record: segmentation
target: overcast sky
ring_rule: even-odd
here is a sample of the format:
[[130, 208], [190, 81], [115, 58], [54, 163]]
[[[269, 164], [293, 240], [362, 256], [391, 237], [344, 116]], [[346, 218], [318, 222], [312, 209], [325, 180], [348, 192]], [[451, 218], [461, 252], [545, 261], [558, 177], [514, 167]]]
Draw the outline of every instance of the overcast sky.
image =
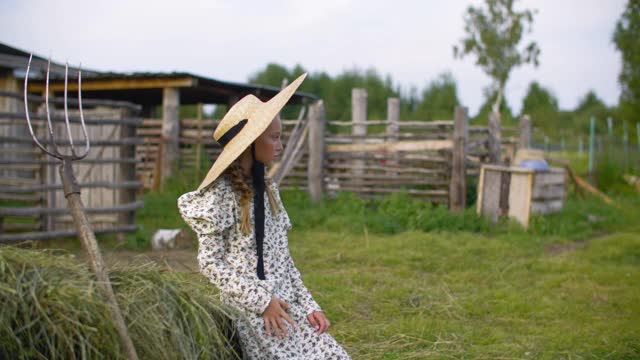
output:
[[[375, 67], [382, 75], [388, 74], [405, 89], [415, 85], [420, 91], [441, 72], [450, 71], [457, 81], [460, 100], [474, 115], [483, 100], [482, 90], [491, 81], [474, 63], [473, 59], [454, 60], [451, 47], [463, 37], [463, 15], [466, 7], [481, 1], [435, 0], [412, 1], [344, 0], [221, 1], [217, 0], [145, 1], [125, 0], [95, 1], [67, 0], [0, 0], [0, 42], [59, 61], [75, 64], [82, 62], [83, 67], [107, 71], [183, 71], [223, 80], [242, 82], [269, 62], [276, 62], [289, 67], [298, 63], [311, 72], [325, 71], [334, 76], [346, 69]], [[592, 88], [609, 105], [616, 104], [620, 92], [617, 77], [621, 67], [620, 55], [611, 41], [615, 24], [625, 6], [625, 0], [521, 0], [516, 7], [537, 8], [533, 32], [525, 38], [535, 40], [541, 49], [540, 67], [524, 66], [513, 71], [507, 85], [506, 98], [517, 114], [529, 82], [535, 80], [554, 91], [562, 109], [572, 109], [586, 92]]]

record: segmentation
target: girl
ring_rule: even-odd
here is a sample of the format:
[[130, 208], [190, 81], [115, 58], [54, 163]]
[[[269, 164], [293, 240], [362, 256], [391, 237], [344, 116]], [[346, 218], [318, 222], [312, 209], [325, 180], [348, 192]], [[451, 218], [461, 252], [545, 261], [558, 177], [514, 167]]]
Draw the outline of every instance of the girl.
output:
[[185, 222], [197, 233], [199, 242], [198, 259], [201, 273], [219, 288], [222, 302], [235, 308], [243, 314], [235, 323], [246, 359], [349, 359], [349, 355], [327, 331], [330, 323], [303, 283], [299, 272], [293, 262], [288, 249], [287, 231], [291, 228], [291, 222], [282, 204], [276, 184], [264, 178], [264, 166], [270, 164], [283, 152], [280, 140], [281, 124], [277, 115], [304, 79], [305, 73], [265, 104], [250, 94], [233, 106], [221, 121], [214, 133], [214, 139], [223, 146], [223, 150], [197, 190], [183, 194], [178, 200], [178, 207]]

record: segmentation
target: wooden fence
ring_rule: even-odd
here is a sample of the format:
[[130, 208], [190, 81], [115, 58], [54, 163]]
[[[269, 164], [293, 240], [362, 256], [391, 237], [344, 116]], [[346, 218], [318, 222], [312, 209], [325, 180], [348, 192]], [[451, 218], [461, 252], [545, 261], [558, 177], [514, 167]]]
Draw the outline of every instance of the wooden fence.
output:
[[[456, 212], [465, 207], [467, 176], [478, 176], [480, 163], [504, 163], [514, 156], [516, 147], [529, 143], [530, 123], [527, 117], [523, 122], [525, 130], [501, 127], [498, 116], [492, 116], [489, 126], [470, 126], [466, 108], [456, 108], [451, 120], [421, 121], [399, 121], [400, 107], [399, 99], [389, 99], [387, 120], [367, 120], [367, 95], [365, 89], [352, 89], [352, 121], [326, 121], [323, 101], [318, 101], [302, 112], [297, 120], [283, 120], [283, 142], [286, 147], [295, 125], [304, 119], [306, 140], [296, 155], [292, 165], [281, 182], [281, 189], [300, 189], [309, 191], [314, 199], [324, 194], [331, 196], [342, 191], [354, 192], [365, 198], [375, 198], [398, 192], [406, 192], [417, 198], [432, 202], [446, 203]], [[206, 165], [214, 161], [221, 149], [211, 136], [219, 120], [199, 119], [181, 119], [179, 136], [180, 152], [178, 166], [183, 169], [197, 167], [202, 177], [207, 170]], [[145, 119], [139, 133], [145, 145], [138, 147], [138, 168], [146, 187], [159, 187], [162, 166], [158, 156], [162, 150], [162, 119]]]
[[[24, 113], [22, 94], [2, 91], [0, 97], [13, 103], [8, 112], [0, 112], [0, 186], [0, 242], [47, 239], [75, 235], [76, 231], [63, 192], [58, 170], [60, 161], [46, 155], [36, 147], [30, 135]], [[83, 100], [84, 114], [87, 132], [91, 142], [91, 151], [85, 159], [74, 163], [74, 172], [81, 189], [81, 198], [96, 233], [116, 233], [120, 235], [136, 230], [135, 211], [144, 205], [136, 199], [136, 195], [142, 184], [136, 179], [135, 166], [139, 161], [135, 156], [135, 146], [142, 142], [136, 135], [136, 128], [143, 122], [132, 115], [139, 111], [139, 106], [124, 102]], [[35, 133], [41, 143], [52, 147], [48, 135], [46, 116], [42, 98], [37, 96], [29, 96], [31, 118]], [[63, 99], [52, 98], [50, 102], [51, 116], [56, 144], [61, 152], [70, 153], [63, 112], [55, 109], [65, 103]], [[84, 139], [77, 110], [69, 113], [71, 131], [75, 146], [84, 150]], [[68, 99], [69, 107], [77, 107], [77, 100]]]

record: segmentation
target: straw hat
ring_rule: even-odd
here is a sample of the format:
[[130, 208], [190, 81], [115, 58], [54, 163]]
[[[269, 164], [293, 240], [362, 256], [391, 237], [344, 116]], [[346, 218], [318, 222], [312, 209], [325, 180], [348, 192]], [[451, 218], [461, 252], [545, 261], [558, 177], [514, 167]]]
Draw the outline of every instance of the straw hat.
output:
[[[304, 73], [294, 81], [266, 103], [261, 101], [253, 95], [247, 95], [231, 107], [219, 124], [214, 132], [213, 137], [217, 142], [221, 143], [221, 139], [226, 135], [222, 151], [199, 186], [198, 190], [205, 188], [218, 178], [222, 172], [248, 148], [267, 128], [288, 101], [308, 74]], [[227, 138], [231, 135], [231, 139]]]

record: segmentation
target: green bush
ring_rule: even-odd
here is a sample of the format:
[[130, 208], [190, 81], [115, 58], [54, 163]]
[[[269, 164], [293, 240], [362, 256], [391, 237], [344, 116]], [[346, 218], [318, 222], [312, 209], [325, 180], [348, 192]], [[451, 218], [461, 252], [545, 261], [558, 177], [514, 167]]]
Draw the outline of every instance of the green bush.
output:
[[625, 182], [623, 176], [626, 174], [631, 174], [640, 175], [640, 157], [635, 149], [629, 149], [628, 154], [623, 143], [615, 141], [615, 138], [608, 138], [603, 141], [602, 149], [596, 154], [593, 172], [593, 177], [595, 184], [599, 189], [608, 193], [617, 194], [631, 194], [635, 191]]
[[405, 193], [397, 193], [380, 200], [365, 200], [352, 193], [339, 193], [335, 199], [326, 198], [317, 204], [312, 203], [307, 193], [300, 191], [282, 191], [282, 198], [295, 229], [301, 231], [321, 228], [333, 232], [350, 232], [361, 233], [366, 228], [368, 232], [383, 234], [393, 234], [415, 230], [429, 232], [450, 232], [463, 231], [488, 234], [519, 233], [529, 236], [561, 236], [573, 239], [594, 235], [625, 227], [634, 227], [640, 215], [640, 197], [636, 195], [616, 198], [616, 206], [606, 205], [598, 197], [589, 196], [582, 198], [571, 194], [561, 212], [545, 215], [532, 215], [530, 228], [526, 232], [515, 220], [503, 219], [497, 224], [491, 224], [488, 219], [477, 215], [474, 205], [459, 214], [452, 214], [445, 204], [434, 204], [415, 199]]

